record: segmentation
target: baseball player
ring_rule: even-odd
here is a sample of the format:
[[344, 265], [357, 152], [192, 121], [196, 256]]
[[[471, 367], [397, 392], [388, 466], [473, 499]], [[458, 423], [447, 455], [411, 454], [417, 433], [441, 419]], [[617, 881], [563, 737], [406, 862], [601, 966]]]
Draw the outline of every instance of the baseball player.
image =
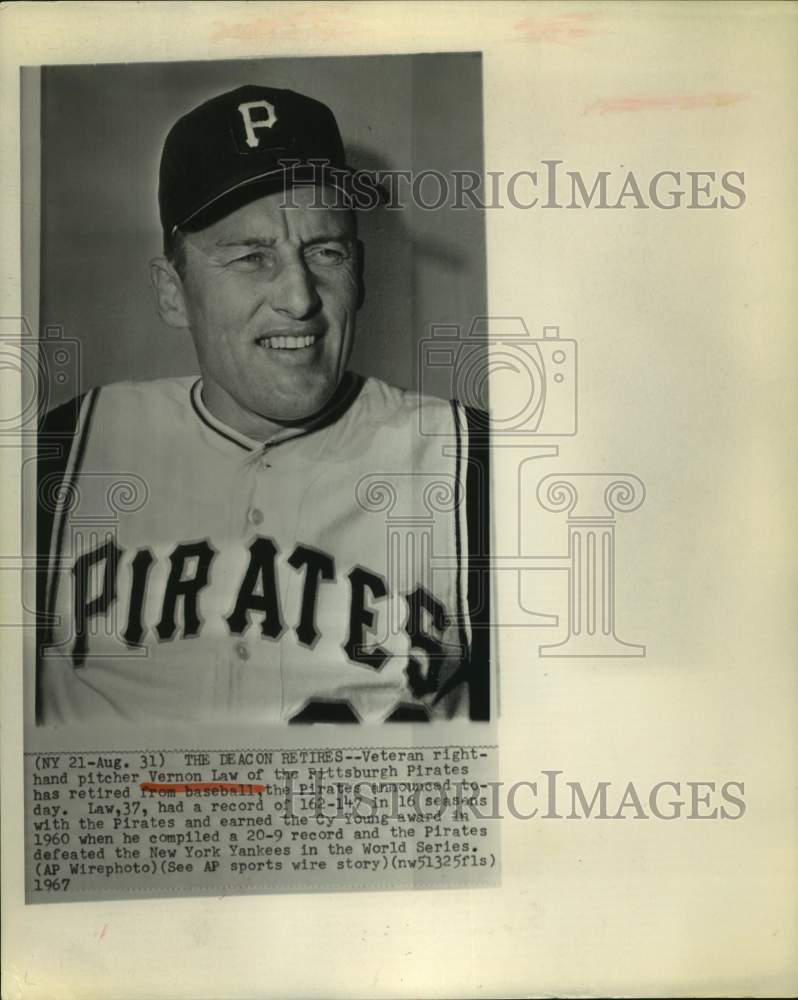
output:
[[287, 90], [249, 85], [211, 99], [179, 119], [166, 138], [160, 168], [159, 201], [165, 254], [150, 265], [158, 311], [167, 325], [190, 330], [202, 375], [99, 386], [49, 414], [39, 433], [39, 552], [49, 553], [40, 576], [37, 709], [42, 724], [61, 725], [123, 721], [379, 722], [489, 716], [487, 441], [484, 420], [460, 404], [426, 397], [348, 372], [357, 312], [363, 298], [363, 258], [355, 214], [341, 194], [351, 176], [335, 117], [323, 103]]

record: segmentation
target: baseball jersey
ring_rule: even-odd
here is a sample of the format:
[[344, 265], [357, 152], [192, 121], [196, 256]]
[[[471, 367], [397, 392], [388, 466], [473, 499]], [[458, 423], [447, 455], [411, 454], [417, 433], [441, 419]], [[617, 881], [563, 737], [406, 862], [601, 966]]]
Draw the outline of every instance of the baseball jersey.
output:
[[285, 427], [263, 444], [219, 422], [203, 404], [201, 380], [194, 377], [120, 383], [94, 389], [49, 415], [39, 437], [39, 551], [48, 555], [40, 573], [37, 711], [41, 723], [61, 725], [110, 721], [388, 722], [487, 717], [489, 700], [488, 487], [487, 438], [481, 415], [459, 406], [348, 373], [324, 415], [309, 427]]

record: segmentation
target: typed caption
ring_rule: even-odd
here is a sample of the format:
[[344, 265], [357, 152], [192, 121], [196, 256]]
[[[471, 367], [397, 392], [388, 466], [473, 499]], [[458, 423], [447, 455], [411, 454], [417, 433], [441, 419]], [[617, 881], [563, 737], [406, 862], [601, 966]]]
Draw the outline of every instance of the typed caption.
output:
[[302, 891], [473, 887], [499, 884], [498, 820], [481, 817], [497, 767], [495, 746], [444, 746], [407, 748], [369, 747], [344, 748], [109, 751], [26, 753], [26, 804], [27, 808], [26, 897], [29, 903], [183, 894], [210, 895]]

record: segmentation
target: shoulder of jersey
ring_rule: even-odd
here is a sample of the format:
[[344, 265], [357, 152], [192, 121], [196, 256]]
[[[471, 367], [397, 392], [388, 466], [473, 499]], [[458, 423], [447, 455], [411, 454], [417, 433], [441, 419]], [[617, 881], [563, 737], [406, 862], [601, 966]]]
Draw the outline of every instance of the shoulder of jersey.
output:
[[188, 392], [198, 376], [192, 375], [141, 381], [122, 381], [94, 387], [47, 411], [40, 425], [40, 432], [67, 433], [74, 428], [80, 417], [81, 410], [89, 406], [94, 407], [101, 399], [103, 407], [123, 419], [125, 414], [135, 410], [148, 414], [155, 422], [171, 411], [184, 410], [189, 399]]
[[360, 419], [377, 426], [394, 423], [400, 425], [410, 420], [419, 420], [419, 414], [423, 414], [421, 426], [425, 420], [434, 425], [451, 422], [453, 411], [460, 414], [460, 419], [467, 422], [472, 433], [479, 429], [488, 430], [488, 416], [485, 411], [462, 404], [454, 400], [437, 397], [414, 390], [397, 387], [375, 377], [365, 378], [360, 400]]
[[[198, 380], [196, 375], [140, 381], [121, 381], [94, 388], [50, 410], [41, 424], [40, 431], [57, 434], [72, 433], [80, 417], [81, 410], [101, 403], [103, 410], [117, 421], [124, 422], [125, 416], [135, 414], [146, 419], [147, 424], [157, 426], [160, 421], [166, 429], [174, 418], [190, 414], [190, 388]], [[354, 404], [344, 415], [343, 425], [348, 425], [347, 416], [354, 417], [360, 430], [390, 427], [405, 427], [416, 422], [423, 437], [425, 426], [440, 431], [451, 428], [453, 419], [467, 424], [470, 432], [487, 428], [487, 416], [483, 411], [463, 406], [459, 403], [395, 386], [375, 377], [365, 377]]]
[[48, 410], [45, 419], [49, 419], [55, 415], [67, 413], [93, 394], [100, 394], [104, 397], [114, 397], [117, 401], [125, 398], [147, 400], [160, 399], [181, 402], [185, 394], [198, 379], [198, 375], [167, 377], [148, 380], [125, 380], [96, 386]]

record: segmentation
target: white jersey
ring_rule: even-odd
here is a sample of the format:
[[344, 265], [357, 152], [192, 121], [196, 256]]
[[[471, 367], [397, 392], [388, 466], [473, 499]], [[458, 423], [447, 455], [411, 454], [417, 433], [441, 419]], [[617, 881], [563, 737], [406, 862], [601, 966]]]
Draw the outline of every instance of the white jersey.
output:
[[[310, 429], [284, 429], [264, 445], [220, 423], [204, 407], [198, 378], [175, 378], [105, 386], [54, 412], [40, 433], [40, 531], [50, 553], [40, 587], [40, 631], [37, 698], [39, 719], [47, 725], [111, 721], [384, 722], [487, 716], [487, 442], [462, 406], [420, 395], [349, 374], [326, 416]], [[46, 498], [57, 499], [50, 518]]]

